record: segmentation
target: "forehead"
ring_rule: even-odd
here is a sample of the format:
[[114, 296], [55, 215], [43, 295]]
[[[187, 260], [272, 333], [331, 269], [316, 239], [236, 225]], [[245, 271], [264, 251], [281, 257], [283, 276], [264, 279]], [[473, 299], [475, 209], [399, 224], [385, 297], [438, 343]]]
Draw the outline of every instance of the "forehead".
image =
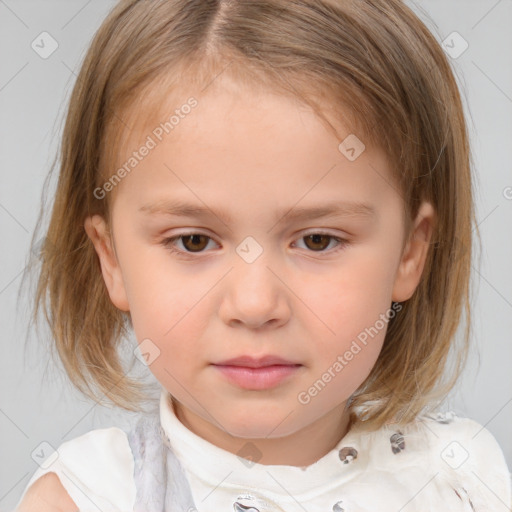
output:
[[[179, 124], [189, 109], [187, 104], [193, 98], [200, 102], [203, 96], [229, 92], [235, 97], [244, 101], [248, 108], [259, 110], [258, 97], [270, 94], [286, 99], [300, 109], [313, 110], [326, 129], [341, 140], [344, 133], [357, 133], [366, 145], [379, 145], [380, 138], [377, 132], [369, 127], [377, 125], [367, 115], [363, 116], [357, 114], [348, 98], [352, 98], [349, 91], [340, 91], [328, 83], [323, 84], [318, 80], [311, 82], [316, 85], [316, 89], [310, 89], [311, 85], [304, 86], [304, 82], [294, 83], [290, 91], [289, 86], [278, 82], [270, 84], [259, 73], [246, 76], [245, 72], [231, 72], [237, 66], [233, 64], [222, 71], [210, 70], [213, 77], [200, 67], [195, 75], [189, 70], [179, 79], [174, 79], [167, 74], [149, 83], [132, 99], [115, 107], [104, 139], [107, 143], [103, 149], [105, 159], [112, 168], [163, 123]], [[174, 130], [173, 136], [176, 138], [182, 130]], [[222, 115], [229, 116], [229, 112], [223, 112]], [[288, 84], [289, 79], [285, 79], [284, 84]], [[358, 105], [362, 102], [357, 100]]]
[[[230, 199], [231, 207], [225, 211], [227, 218], [237, 203], [227, 194], [221, 199], [222, 191], [236, 191], [248, 198], [263, 186], [286, 192], [286, 199], [268, 195], [269, 204], [274, 204], [276, 211], [285, 209], [293, 197], [300, 198], [309, 187], [308, 199], [318, 202], [303, 205], [313, 207], [322, 202], [318, 193], [331, 184], [331, 200], [336, 198], [336, 192], [343, 183], [334, 175], [342, 173], [353, 181], [351, 187], [345, 187], [344, 200], [348, 202], [350, 193], [359, 192], [359, 203], [366, 202], [361, 192], [374, 193], [382, 186], [393, 186], [386, 155], [380, 149], [364, 140], [364, 157], [352, 162], [340, 153], [339, 142], [352, 141], [352, 113], [345, 110], [337, 117], [331, 113], [326, 122], [307, 104], [292, 96], [262, 88], [242, 86], [226, 77], [219, 78], [202, 93], [200, 87], [170, 87], [154, 84], [125, 110], [117, 130], [112, 130], [109, 146], [112, 159], [107, 167], [106, 180], [151, 138], [156, 147], [136, 165], [135, 171], [109, 194], [108, 202], [112, 201], [129, 182], [132, 195], [140, 198], [139, 205], [165, 202], [172, 195], [178, 202], [186, 199], [173, 194], [179, 190], [189, 195], [193, 189], [203, 198], [212, 198], [212, 192], [217, 191], [221, 203]], [[351, 144], [345, 143], [344, 149], [350, 149]], [[365, 181], [369, 173], [373, 179]]]
[[[208, 212], [210, 207], [223, 214], [221, 218], [235, 220], [239, 212], [253, 210], [256, 218], [295, 218], [300, 211], [305, 219], [310, 211], [330, 204], [333, 211], [335, 201], [343, 202], [342, 215], [355, 217], [376, 216], [371, 206], [365, 210], [362, 205], [382, 195], [382, 186], [389, 186], [381, 179], [388, 171], [385, 155], [371, 148], [365, 148], [356, 160], [351, 161], [340, 149], [339, 139], [329, 132], [311, 109], [293, 99], [274, 94], [225, 88], [194, 97], [195, 107], [184, 97], [176, 104], [174, 95], [148, 122], [139, 123], [136, 139], [142, 148], [149, 137], [152, 143], [151, 150], [116, 190], [126, 187], [130, 198], [123, 202], [149, 214], [167, 212], [187, 212], [197, 217]], [[175, 116], [176, 126], [169, 123], [168, 133], [161, 128], [169, 119], [169, 113]], [[293, 214], [287, 217], [286, 209], [296, 202]], [[350, 136], [349, 130], [340, 124], [341, 133]], [[136, 147], [136, 143], [124, 154], [125, 159]], [[160, 120], [161, 111], [167, 119]], [[273, 211], [261, 212], [270, 207]]]

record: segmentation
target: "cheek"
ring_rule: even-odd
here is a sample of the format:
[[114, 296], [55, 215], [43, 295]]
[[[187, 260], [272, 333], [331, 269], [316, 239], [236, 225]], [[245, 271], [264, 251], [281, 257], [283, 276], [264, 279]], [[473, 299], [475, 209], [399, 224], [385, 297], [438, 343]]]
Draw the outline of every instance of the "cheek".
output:
[[202, 306], [200, 297], [204, 296], [205, 290], [194, 290], [189, 284], [186, 292], [174, 281], [173, 286], [178, 287], [171, 290], [161, 282], [156, 286], [144, 289], [130, 304], [133, 326], [137, 339], [150, 338], [161, 347], [167, 349], [174, 340], [192, 340], [202, 328], [201, 319]]
[[[329, 379], [337, 383], [329, 387], [333, 390], [337, 387], [354, 390], [362, 383], [373, 367], [380, 353], [390, 319], [396, 314], [391, 308], [392, 278], [391, 265], [381, 258], [369, 254], [366, 258], [361, 255], [336, 272], [331, 273], [328, 279], [316, 280], [315, 286], [310, 282], [307, 295], [305, 287], [301, 293], [308, 298], [306, 302], [309, 308], [306, 312], [309, 325], [309, 332], [313, 332], [311, 322], [316, 322], [318, 335], [314, 337], [316, 357], [314, 373], [324, 381]], [[311, 316], [311, 310], [316, 314]]]
[[132, 322], [135, 335], [140, 345], [140, 350], [149, 349], [150, 354], [154, 354], [148, 367], [155, 377], [177, 396], [181, 397], [180, 390], [183, 385], [189, 392], [194, 392], [194, 374], [203, 362], [203, 357], [206, 351], [202, 344], [203, 338], [202, 334], [203, 328], [200, 324], [201, 304], [195, 304], [197, 300], [182, 293], [168, 293], [159, 296], [158, 290], [153, 289], [154, 295], [145, 302], [143, 294], [138, 298], [132, 318]]
[[201, 358], [197, 356], [205, 352], [201, 342], [209, 315], [205, 309], [210, 303], [205, 295], [215, 282], [212, 278], [212, 284], [205, 283], [205, 279], [193, 279], [186, 273], [172, 272], [168, 266], [154, 265], [133, 266], [129, 275], [127, 291], [134, 333], [139, 343], [144, 343], [153, 351], [158, 354], [150, 366], [151, 371], [157, 376], [169, 377], [168, 372], [172, 375], [180, 376], [180, 380], [186, 377], [186, 373], [181, 376], [181, 370], [197, 365]]
[[325, 339], [330, 335], [341, 340], [346, 340], [354, 338], [364, 329], [371, 326], [380, 318], [380, 314], [386, 312], [391, 304], [393, 277], [389, 265], [381, 259], [372, 255], [366, 258], [355, 256], [353, 260], [344, 262], [343, 266], [320, 279], [308, 280], [303, 289], [298, 295], [307, 298], [303, 301], [317, 317]]
[[139, 338], [150, 337], [161, 338], [178, 323], [181, 318], [185, 318], [190, 311], [205, 292], [205, 285], [190, 276], [188, 272], [183, 272], [164, 249], [158, 246], [134, 248], [125, 251], [122, 264], [124, 282], [131, 313], [134, 329]]

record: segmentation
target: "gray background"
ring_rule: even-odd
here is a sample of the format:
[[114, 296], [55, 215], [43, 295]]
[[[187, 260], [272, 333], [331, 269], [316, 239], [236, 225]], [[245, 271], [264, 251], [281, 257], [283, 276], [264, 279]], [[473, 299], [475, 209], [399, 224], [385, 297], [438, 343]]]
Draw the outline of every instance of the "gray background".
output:
[[[114, 3], [109, 0], [0, 0], [0, 227], [1, 231], [0, 314], [2, 328], [0, 368], [0, 511], [12, 510], [37, 466], [30, 454], [44, 441], [55, 447], [92, 429], [115, 425], [127, 428], [132, 417], [130, 413], [110, 410], [84, 398], [70, 385], [60, 366], [51, 361], [42, 341], [28, 327], [27, 313], [30, 295], [26, 293], [17, 311], [16, 302], [23, 270], [28, 261], [28, 248], [38, 214], [44, 180], [55, 155], [65, 107], [80, 62], [95, 30]], [[410, 4], [441, 42], [455, 30], [469, 43], [468, 49], [452, 61], [464, 97], [475, 159], [477, 213], [483, 248], [480, 260], [473, 264], [474, 299], [474, 349], [463, 377], [443, 408], [471, 418], [486, 426], [499, 442], [512, 470], [512, 272], [510, 264], [512, 260], [512, 52], [512, 0], [427, 0]], [[46, 59], [41, 58], [30, 45], [44, 30], [58, 42], [58, 49]], [[27, 335], [29, 340], [27, 354], [23, 349]]]

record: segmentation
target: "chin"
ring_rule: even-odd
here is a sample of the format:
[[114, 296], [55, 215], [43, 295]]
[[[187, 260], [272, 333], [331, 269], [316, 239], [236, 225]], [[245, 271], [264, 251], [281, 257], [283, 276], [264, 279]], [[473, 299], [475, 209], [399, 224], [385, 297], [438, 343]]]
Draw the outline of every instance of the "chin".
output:
[[281, 417], [279, 413], [271, 414], [260, 412], [256, 408], [248, 409], [244, 416], [226, 418], [222, 423], [231, 436], [240, 438], [253, 439], [269, 439], [283, 437], [293, 434], [299, 429], [293, 426], [289, 421], [293, 415]]

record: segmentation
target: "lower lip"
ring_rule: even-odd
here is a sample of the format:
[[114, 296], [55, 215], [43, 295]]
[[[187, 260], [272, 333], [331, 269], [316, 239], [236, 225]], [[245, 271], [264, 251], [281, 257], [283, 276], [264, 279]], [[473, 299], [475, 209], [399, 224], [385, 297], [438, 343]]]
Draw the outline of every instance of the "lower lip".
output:
[[302, 365], [275, 365], [257, 368], [252, 368], [239, 366], [219, 365], [215, 365], [229, 381], [244, 389], [261, 390], [274, 387], [296, 372]]

